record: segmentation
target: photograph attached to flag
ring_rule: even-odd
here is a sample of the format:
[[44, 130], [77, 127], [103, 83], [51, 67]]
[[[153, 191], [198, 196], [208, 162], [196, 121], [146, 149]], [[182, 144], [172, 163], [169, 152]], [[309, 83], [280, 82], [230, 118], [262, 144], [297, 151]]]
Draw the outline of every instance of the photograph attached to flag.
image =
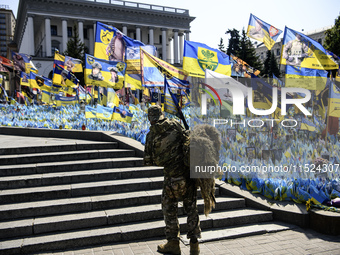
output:
[[111, 87], [115, 89], [119, 89], [123, 87], [125, 68], [126, 66], [124, 62], [116, 61], [110, 61], [97, 58], [87, 54], [85, 56], [85, 69], [84, 76], [86, 85], [94, 85], [104, 87]]
[[56, 52], [54, 56], [54, 64], [62, 67], [66, 70], [73, 73], [78, 72], [83, 72], [82, 61], [78, 59], [70, 57], [71, 56], [64, 56]]
[[302, 68], [306, 68], [324, 70], [332, 70], [340, 68], [336, 62], [335, 63], [329, 52], [325, 50], [321, 44], [315, 41], [309, 37], [301, 33], [291, 29], [287, 27], [285, 27], [281, 57], [280, 64], [294, 66], [298, 66]]
[[260, 74], [260, 71], [250, 66], [244, 61], [241, 59], [237, 57], [232, 54], [230, 54], [231, 70], [231, 76], [250, 78], [251, 78], [251, 74], [258, 75]]
[[330, 87], [329, 98], [329, 116], [336, 117], [340, 117], [340, 88], [339, 88], [334, 84], [332, 83]]
[[29, 81], [30, 77], [29, 79], [29, 74], [25, 73], [26, 72], [21, 72], [20, 77], [20, 84], [21, 86], [25, 86], [29, 87], [30, 85]]
[[32, 72], [30, 72], [30, 81], [29, 79], [30, 86], [33, 90], [34, 88], [36, 89], [48, 91], [50, 91], [52, 86], [52, 80], [49, 79], [45, 77], [37, 75], [36, 73]]
[[54, 70], [53, 77], [52, 79], [54, 84], [56, 84], [71, 87], [77, 87], [79, 83], [79, 81], [75, 75], [71, 72], [65, 69], [57, 64], [54, 65]]
[[278, 29], [271, 25], [258, 18], [254, 15], [250, 14], [249, 22], [247, 32], [247, 36], [253, 39], [263, 42], [266, 47], [267, 47], [269, 51], [274, 45], [277, 39], [282, 32], [280, 29]]
[[142, 82], [143, 87], [164, 87], [164, 74], [167, 78], [170, 87], [175, 88], [187, 88], [190, 82], [186, 81], [188, 73], [171, 65], [168, 63], [156, 57], [151, 55], [142, 49], [141, 50], [141, 60]]
[[231, 75], [231, 65], [229, 56], [217, 49], [214, 49], [204, 44], [196, 42], [188, 41], [185, 40], [184, 43], [183, 66], [183, 70], [189, 73], [190, 76], [193, 76], [203, 78], [205, 77], [205, 69], [207, 69], [229, 76]]
[[131, 46], [143, 46], [145, 43], [133, 39], [125, 35], [120, 31], [116, 28], [102, 23], [97, 21], [96, 26], [95, 46], [94, 51], [94, 55], [96, 58], [113, 61], [125, 61], [125, 53], [126, 47]]

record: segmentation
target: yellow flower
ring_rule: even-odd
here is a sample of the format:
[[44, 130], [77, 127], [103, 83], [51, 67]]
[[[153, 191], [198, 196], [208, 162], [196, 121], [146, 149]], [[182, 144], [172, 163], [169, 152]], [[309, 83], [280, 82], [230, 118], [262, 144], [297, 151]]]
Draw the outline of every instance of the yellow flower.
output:
[[306, 203], [306, 210], [309, 211], [311, 207], [311, 202], [312, 202], [310, 198]]

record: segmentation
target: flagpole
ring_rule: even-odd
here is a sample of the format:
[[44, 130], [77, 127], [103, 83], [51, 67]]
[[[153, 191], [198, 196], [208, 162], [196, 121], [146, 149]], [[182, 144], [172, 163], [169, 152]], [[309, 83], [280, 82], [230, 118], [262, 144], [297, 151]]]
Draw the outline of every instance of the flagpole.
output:
[[[328, 142], [328, 132], [329, 120], [330, 104], [330, 98], [331, 88], [332, 90], [331, 86], [333, 86], [332, 82], [331, 81], [329, 89], [328, 102], [327, 114], [326, 127], [325, 142], [325, 146], [327, 150]], [[330, 79], [332, 79], [332, 74], [330, 74]]]

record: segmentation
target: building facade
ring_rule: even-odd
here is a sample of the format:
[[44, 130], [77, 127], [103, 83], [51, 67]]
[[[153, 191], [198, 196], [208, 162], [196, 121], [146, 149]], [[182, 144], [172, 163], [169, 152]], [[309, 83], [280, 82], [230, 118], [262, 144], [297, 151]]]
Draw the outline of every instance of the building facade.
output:
[[184, 39], [189, 40], [190, 24], [195, 18], [191, 17], [188, 10], [162, 6], [146, 4], [117, 0], [20, 0], [18, 10], [17, 21], [17, 25], [14, 39], [18, 46], [18, 51], [33, 56], [33, 62], [39, 70], [39, 74], [43, 75], [47, 77], [52, 69], [54, 52], [56, 49], [62, 54], [66, 49], [68, 40], [72, 37], [74, 24], [78, 29], [80, 39], [88, 49], [88, 54], [93, 54], [94, 49], [95, 37], [96, 21], [115, 27], [128, 36], [141, 41], [146, 44], [155, 45], [157, 48], [158, 57], [170, 63], [180, 66], [182, 62]]
[[16, 22], [13, 12], [10, 10], [8, 5], [0, 5], [0, 55], [7, 58], [10, 58], [10, 53], [11, 55], [10, 49], [10, 45], [13, 41]]
[[[304, 33], [307, 36], [316, 41], [322, 45], [324, 43], [325, 35], [325, 31], [333, 27], [331, 26], [327, 27], [324, 27], [320, 29], [315, 30]], [[275, 58], [279, 66], [282, 50], [283, 40], [282, 38], [277, 42], [275, 43], [271, 50], [274, 54]], [[263, 65], [266, 59], [268, 49], [265, 45], [261, 43], [256, 48], [256, 53], [261, 61]], [[281, 73], [285, 73], [285, 66], [280, 66], [280, 71]]]

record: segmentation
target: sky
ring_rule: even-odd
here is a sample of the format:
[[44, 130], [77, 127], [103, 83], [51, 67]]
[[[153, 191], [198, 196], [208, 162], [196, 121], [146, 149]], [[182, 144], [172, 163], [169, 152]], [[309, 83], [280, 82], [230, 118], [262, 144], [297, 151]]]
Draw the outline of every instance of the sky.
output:
[[[304, 33], [334, 25], [335, 20], [340, 14], [340, 4], [339, 0], [286, 0], [282, 1], [268, 0], [209, 0], [205, 1], [191, 0], [174, 0], [170, 1], [150, 0], [135, 0], [130, 2], [135, 2], [165, 6], [185, 9], [189, 9], [189, 15], [196, 18], [191, 24], [190, 41], [203, 43], [213, 48], [217, 48], [221, 38], [227, 48], [229, 36], [224, 33], [229, 29], [235, 28], [241, 32], [243, 28], [246, 30], [248, 25], [249, 19], [251, 13], [266, 22], [283, 31], [286, 26], [291, 29]], [[17, 8], [19, 0], [1, 0], [0, 5], [8, 5], [12, 9], [15, 16], [17, 16]], [[110, 0], [97, 0], [101, 2], [107, 2]], [[278, 40], [284, 35], [282, 34]]]

